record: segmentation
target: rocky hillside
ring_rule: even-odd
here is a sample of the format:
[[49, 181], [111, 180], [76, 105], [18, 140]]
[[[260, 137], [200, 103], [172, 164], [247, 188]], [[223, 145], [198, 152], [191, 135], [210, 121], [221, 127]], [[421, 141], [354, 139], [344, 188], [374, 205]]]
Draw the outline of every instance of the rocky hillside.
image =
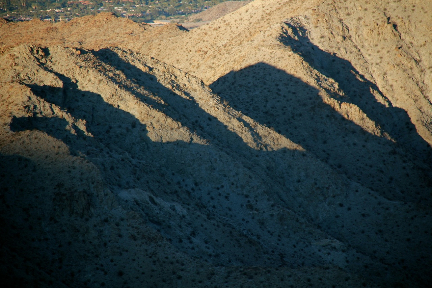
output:
[[2, 50], [22, 44], [26, 44], [30, 43], [38, 45], [59, 45], [69, 47], [84, 47], [92, 49], [98, 49], [109, 46], [119, 46], [123, 43], [144, 42], [145, 40], [144, 36], [150, 25], [136, 23], [124, 18], [117, 18], [113, 13], [102, 13], [95, 16], [88, 16], [74, 19], [68, 22], [60, 22], [54, 23], [35, 20], [24, 22], [7, 22], [4, 18], [0, 24], [0, 47]]
[[432, 241], [432, 149], [431, 36], [432, 19], [426, 17], [430, 4], [411, 1], [391, 2], [303, 0], [257, 0], [207, 25], [188, 31], [180, 26], [146, 27], [107, 13], [56, 24], [38, 22], [0, 23], [0, 164], [1, 282], [6, 287], [309, 287], [426, 287], [431, 280]]

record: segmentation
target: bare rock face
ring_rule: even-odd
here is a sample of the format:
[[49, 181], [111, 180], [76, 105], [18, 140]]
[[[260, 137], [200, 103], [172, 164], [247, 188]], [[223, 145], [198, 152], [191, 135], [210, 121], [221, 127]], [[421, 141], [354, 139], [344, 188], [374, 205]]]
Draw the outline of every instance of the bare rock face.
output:
[[38, 22], [15, 23], [1, 22], [0, 73], [0, 169], [1, 277], [6, 286], [106, 287], [303, 287], [307, 286], [380, 287], [425, 287], [431, 280], [432, 131], [430, 62], [430, 18], [424, 16], [429, 4], [402, 1], [397, 4], [360, 1], [320, 1], [256, 0], [232, 13], [190, 32], [177, 25], [153, 28], [105, 14], [54, 24]]

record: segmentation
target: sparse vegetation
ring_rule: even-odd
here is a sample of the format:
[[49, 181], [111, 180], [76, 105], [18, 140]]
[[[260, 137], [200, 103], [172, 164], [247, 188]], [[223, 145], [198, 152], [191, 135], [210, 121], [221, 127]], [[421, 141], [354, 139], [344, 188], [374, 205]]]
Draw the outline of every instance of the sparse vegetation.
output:
[[[2, 226], [1, 278], [7, 286], [76, 287], [191, 287], [195, 286], [346, 287], [399, 286], [424, 287], [431, 282], [431, 257], [427, 252], [432, 241], [431, 189], [431, 135], [430, 92], [420, 66], [428, 67], [429, 44], [415, 43], [426, 34], [403, 13], [403, 5], [361, 0], [324, 1], [312, 9], [314, 1], [264, 0], [191, 32], [174, 25], [151, 27], [106, 14], [76, 19], [68, 23], [11, 23], [1, 20], [0, 73], [0, 222]], [[129, 8], [142, 2], [121, 1]], [[294, 10], [298, 16], [286, 19]], [[405, 38], [399, 37], [393, 23]], [[418, 0], [418, 11], [425, 4]]]

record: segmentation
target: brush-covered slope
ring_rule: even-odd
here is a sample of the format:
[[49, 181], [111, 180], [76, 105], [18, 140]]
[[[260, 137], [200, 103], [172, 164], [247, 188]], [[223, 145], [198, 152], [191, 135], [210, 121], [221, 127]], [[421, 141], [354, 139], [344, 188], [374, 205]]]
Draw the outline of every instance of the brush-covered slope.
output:
[[[374, 103], [385, 110], [400, 108], [406, 111], [418, 134], [427, 142], [428, 146], [422, 145], [422, 150], [432, 145], [432, 86], [432, 51], [432, 18], [428, 16], [432, 3], [428, 1], [400, 1], [396, 3], [392, 1], [357, 1], [279, 0], [262, 1], [256, 0], [234, 12], [209, 24], [193, 30], [188, 33], [168, 40], [160, 39], [159, 46], [154, 42], [144, 44], [143, 49], [154, 56], [200, 77], [207, 84], [211, 84], [231, 72], [235, 72], [259, 63], [265, 63], [299, 79], [318, 90], [323, 97], [339, 97], [343, 103], [357, 106], [376, 122], [380, 117], [381, 111], [371, 111]], [[393, 114], [393, 118], [402, 125], [410, 124]], [[391, 129], [383, 123], [377, 123], [386, 129]], [[230, 86], [233, 96], [235, 87]], [[360, 123], [362, 127], [369, 123]], [[341, 110], [340, 114], [347, 114]]]
[[[1, 155], [2, 218], [4, 226], [2, 237], [2, 257], [6, 283], [21, 284], [36, 283], [79, 287], [104, 285], [112, 286], [187, 286], [200, 283], [220, 285], [226, 283], [236, 285], [245, 281], [257, 284], [265, 279], [276, 284], [286, 281], [298, 285], [307, 281], [357, 284], [361, 282], [363, 268], [353, 260], [357, 258], [382, 270], [385, 265], [380, 264], [322, 231], [286, 205], [280, 198], [286, 194], [285, 182], [295, 176], [299, 181], [312, 182], [293, 170], [309, 174], [326, 173], [342, 185], [350, 185], [298, 145], [224, 104], [198, 79], [154, 59], [118, 49], [95, 52], [71, 48], [18, 46], [2, 57], [1, 63], [10, 68], [2, 70], [2, 113]], [[316, 185], [327, 185], [330, 193], [338, 193], [332, 186], [332, 179], [322, 178]], [[326, 213], [327, 208], [301, 206], [297, 209]], [[307, 196], [313, 206], [322, 205]], [[280, 178], [277, 182], [269, 181], [268, 176]], [[355, 271], [343, 270], [348, 264]], [[24, 261], [29, 268], [22, 271]]]
[[[138, 38], [122, 37], [119, 27], [133, 23], [104, 14], [58, 25], [48, 37], [14, 39], [7, 31], [43, 31], [45, 23], [4, 23], [0, 61], [0, 174], [1, 278], [7, 286], [98, 287], [304, 287], [308, 286], [325, 287], [424, 287], [432, 280], [431, 151], [429, 65], [430, 37], [421, 27], [431, 20], [421, 16], [427, 5], [402, 1], [397, 5], [355, 2], [256, 0], [233, 13], [189, 32], [172, 25], [155, 29], [143, 26]], [[89, 28], [81, 34], [71, 26]]]

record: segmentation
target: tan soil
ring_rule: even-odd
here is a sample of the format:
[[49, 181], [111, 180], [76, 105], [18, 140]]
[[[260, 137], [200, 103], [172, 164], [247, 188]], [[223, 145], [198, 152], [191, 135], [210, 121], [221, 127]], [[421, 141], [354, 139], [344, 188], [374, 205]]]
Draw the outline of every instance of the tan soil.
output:
[[257, 0], [190, 32], [175, 23], [161, 27], [143, 25], [105, 13], [56, 24], [35, 21], [19, 23], [0, 21], [0, 169], [1, 277], [8, 286], [81, 287], [291, 287], [425, 287], [431, 280], [432, 129], [431, 82], [432, 19], [426, 16], [432, 5], [427, 1], [373, 2], [369, 1]]

